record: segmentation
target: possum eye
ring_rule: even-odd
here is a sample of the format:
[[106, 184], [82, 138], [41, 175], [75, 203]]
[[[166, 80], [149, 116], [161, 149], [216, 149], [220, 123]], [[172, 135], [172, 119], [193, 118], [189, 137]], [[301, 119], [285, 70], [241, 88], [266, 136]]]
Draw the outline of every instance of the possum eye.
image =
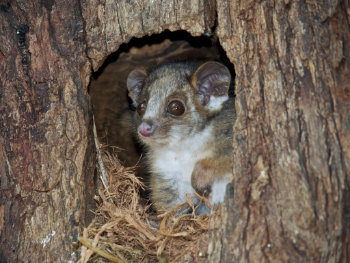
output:
[[137, 111], [139, 115], [141, 115], [145, 112], [146, 108], [146, 102], [144, 101], [140, 103], [137, 107]]
[[178, 116], [182, 115], [185, 111], [185, 107], [183, 103], [180, 101], [178, 100], [174, 100], [170, 102], [167, 107], [167, 113], [168, 113], [174, 116]]

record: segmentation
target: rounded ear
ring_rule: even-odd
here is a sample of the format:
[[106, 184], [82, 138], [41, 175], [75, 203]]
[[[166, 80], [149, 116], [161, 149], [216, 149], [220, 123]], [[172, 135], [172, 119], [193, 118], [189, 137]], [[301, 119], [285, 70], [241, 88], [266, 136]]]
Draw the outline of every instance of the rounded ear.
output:
[[135, 69], [128, 74], [126, 85], [127, 83], [128, 93], [129, 97], [131, 98], [134, 104], [137, 104], [140, 93], [142, 89], [142, 87], [147, 76], [147, 72], [145, 70], [141, 69]]
[[229, 71], [226, 66], [217, 62], [211, 61], [203, 64], [196, 70], [192, 76], [191, 81], [192, 85], [197, 93], [202, 105], [210, 109], [221, 109], [222, 103], [228, 99], [228, 91], [230, 84], [231, 80], [231, 76]]

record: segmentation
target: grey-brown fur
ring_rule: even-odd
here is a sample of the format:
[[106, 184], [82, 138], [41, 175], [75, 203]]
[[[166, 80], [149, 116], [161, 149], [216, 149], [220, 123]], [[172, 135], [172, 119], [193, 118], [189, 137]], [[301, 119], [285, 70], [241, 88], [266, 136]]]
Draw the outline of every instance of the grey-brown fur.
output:
[[[230, 181], [228, 177], [231, 173], [232, 131], [235, 115], [233, 99], [227, 97], [231, 77], [226, 67], [216, 62], [208, 62], [203, 64], [190, 62], [192, 63], [170, 63], [158, 67], [148, 74], [142, 70], [135, 70], [130, 73], [127, 82], [129, 93], [135, 107], [141, 104], [146, 105], [145, 111], [140, 114], [135, 114], [134, 118], [135, 130], [139, 139], [146, 147], [146, 160], [150, 174], [151, 199], [157, 211], [163, 211], [172, 208], [185, 200], [184, 193], [188, 192], [193, 197], [194, 191], [206, 195], [210, 194], [213, 185], [220, 180]], [[186, 110], [179, 116], [172, 115], [167, 108], [170, 102], [175, 102], [176, 105], [182, 104]], [[216, 196], [211, 196], [214, 200]]]

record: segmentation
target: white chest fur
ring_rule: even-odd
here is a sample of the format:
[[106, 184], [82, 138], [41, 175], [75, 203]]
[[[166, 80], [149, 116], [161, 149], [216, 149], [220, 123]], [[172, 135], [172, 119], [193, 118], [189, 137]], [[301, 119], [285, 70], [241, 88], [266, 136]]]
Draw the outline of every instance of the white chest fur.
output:
[[150, 162], [151, 173], [161, 177], [169, 182], [175, 190], [176, 189], [179, 195], [179, 203], [186, 201], [185, 193], [193, 195], [194, 191], [191, 184], [191, 175], [197, 161], [205, 158], [210, 157], [211, 153], [208, 149], [207, 145], [211, 136], [212, 127], [208, 127], [201, 132], [184, 139], [175, 140], [164, 146], [151, 149], [150, 154], [151, 164]]

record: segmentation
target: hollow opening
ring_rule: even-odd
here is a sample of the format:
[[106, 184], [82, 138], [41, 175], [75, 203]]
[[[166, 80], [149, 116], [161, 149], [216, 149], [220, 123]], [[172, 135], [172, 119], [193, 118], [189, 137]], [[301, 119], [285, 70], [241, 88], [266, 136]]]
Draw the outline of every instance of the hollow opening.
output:
[[[126, 167], [133, 166], [139, 162], [141, 154], [140, 148], [135, 142], [130, 127], [131, 115], [132, 113], [130, 99], [128, 98], [126, 82], [128, 74], [134, 69], [141, 68], [149, 70], [160, 64], [167, 62], [188, 61], [192, 60], [207, 61], [218, 61], [222, 63], [230, 70], [233, 84], [235, 75], [234, 69], [219, 42], [215, 37], [210, 38], [205, 36], [193, 37], [186, 31], [175, 31], [177, 32], [164, 31], [163, 33], [146, 36], [142, 38], [134, 38], [128, 43], [121, 45], [117, 52], [110, 55], [98, 71], [93, 74], [89, 89], [89, 93], [91, 97], [97, 132], [100, 142], [109, 146], [113, 146], [117, 147], [118, 157]], [[145, 177], [144, 169], [141, 161], [136, 171], [136, 176]], [[234, 89], [232, 83], [229, 93], [230, 96], [234, 96]]]
[[[97, 132], [100, 142], [111, 147], [107, 148], [112, 151], [116, 149], [118, 158], [113, 154], [109, 155], [103, 154], [103, 161], [109, 176], [109, 188], [99, 185], [99, 189], [109, 189], [105, 191], [100, 191], [96, 199], [98, 206], [93, 223], [88, 226], [87, 232], [90, 239], [98, 240], [98, 247], [103, 251], [107, 251], [118, 259], [121, 256], [131, 262], [154, 262], [158, 261], [181, 262], [187, 262], [186, 258], [193, 258], [193, 262], [201, 262], [201, 255], [205, 256], [208, 246], [209, 215], [207, 210], [201, 210], [197, 216], [195, 205], [189, 199], [174, 209], [167, 209], [166, 213], [160, 214], [152, 196], [153, 206], [150, 206], [148, 191], [142, 191], [141, 183], [137, 177], [141, 177], [146, 185], [149, 178], [140, 160], [141, 152], [133, 137], [131, 127], [133, 108], [127, 93], [127, 78], [130, 72], [138, 68], [149, 70], [163, 63], [189, 61], [194, 60], [198, 62], [217, 61], [225, 65], [231, 72], [232, 80], [229, 95], [234, 97], [234, 69], [216, 38], [200, 37], [193, 37], [185, 31], [174, 32], [166, 31], [161, 34], [154, 35], [132, 40], [128, 43], [121, 46], [118, 51], [108, 57], [99, 70], [93, 75], [89, 88]], [[232, 123], [226, 119], [233, 117], [233, 113], [225, 116], [217, 126], [224, 126], [222, 135], [214, 134], [215, 139], [228, 132], [229, 128], [224, 125]], [[196, 73], [192, 75], [192, 81], [197, 73], [203, 78], [207, 78], [208, 67], [203, 67], [201, 72], [198, 67]], [[126, 168], [139, 163], [136, 176], [121, 166], [119, 159]], [[218, 72], [214, 77], [204, 80], [213, 81], [221, 80]], [[208, 105], [209, 99], [204, 95], [202, 105]], [[222, 65], [215, 63], [209, 63], [205, 65], [218, 66], [223, 69]], [[214, 98], [212, 108], [219, 104]], [[183, 76], [178, 78], [186, 82], [190, 77], [184, 79]], [[165, 190], [170, 192], [171, 188], [166, 185]], [[223, 70], [225, 75], [227, 80], [227, 70]], [[215, 92], [221, 89], [219, 84]], [[223, 146], [220, 151], [226, 153]], [[195, 95], [198, 100], [199, 90]], [[103, 235], [103, 239], [95, 238]], [[188, 207], [194, 213], [189, 213]], [[195, 114], [186, 116], [199, 116]], [[178, 211], [182, 214], [179, 218]], [[220, 209], [213, 213], [219, 213]]]

